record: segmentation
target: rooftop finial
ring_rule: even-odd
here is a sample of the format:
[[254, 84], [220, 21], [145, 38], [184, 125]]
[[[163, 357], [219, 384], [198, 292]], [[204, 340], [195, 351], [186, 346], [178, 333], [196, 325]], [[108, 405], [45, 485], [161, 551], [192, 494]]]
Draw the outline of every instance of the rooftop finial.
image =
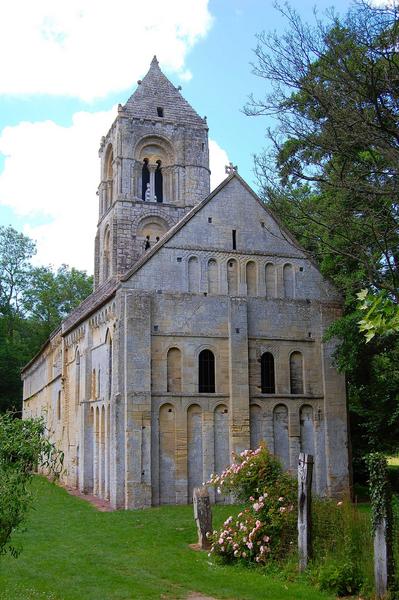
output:
[[225, 173], [229, 175], [233, 174], [231, 173], [236, 173], [238, 172], [238, 168], [237, 165], [232, 165], [234, 164], [230, 161], [228, 165], [225, 166]]
[[159, 62], [158, 64], [158, 60], [156, 56], [157, 55], [154, 55], [152, 60], [151, 62], [151, 66], [155, 65], [158, 66]]

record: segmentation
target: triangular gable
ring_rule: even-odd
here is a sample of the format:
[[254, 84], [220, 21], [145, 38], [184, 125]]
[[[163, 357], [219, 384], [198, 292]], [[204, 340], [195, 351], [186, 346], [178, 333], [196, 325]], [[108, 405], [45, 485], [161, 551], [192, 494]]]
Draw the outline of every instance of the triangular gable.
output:
[[[258, 216], [257, 231], [260, 232], [262, 221], [265, 227], [262, 233], [262, 243], [258, 250], [267, 253], [284, 256], [292, 256], [309, 258], [306, 252], [288, 230], [281, 224], [279, 220], [250, 187], [237, 173], [232, 173], [206, 198], [192, 209], [189, 213], [167, 232], [159, 242], [137, 261], [129, 271], [121, 277], [121, 281], [126, 281], [139, 270], [163, 247], [174, 243], [178, 244], [183, 241], [179, 234], [185, 227], [189, 236], [189, 233], [187, 226], [193, 218], [210, 205], [213, 199], [222, 199], [226, 204], [226, 215], [228, 211], [228, 204], [234, 201], [238, 195], [242, 201], [242, 193], [256, 202]], [[214, 231], [216, 223], [214, 221], [207, 230], [195, 228], [197, 239], [191, 239], [192, 247], [207, 249], [217, 249], [210, 238], [210, 232]], [[243, 222], [237, 224], [238, 236], [242, 235], [243, 228], [249, 221], [248, 217], [251, 213], [247, 204], [244, 208], [241, 200], [241, 209], [245, 209]], [[242, 253], [257, 252], [247, 244], [243, 245], [242, 240], [238, 237], [237, 250]], [[236, 183], [234, 192], [231, 197], [229, 185]], [[220, 250], [227, 250], [226, 245], [223, 240], [220, 245]], [[254, 227], [249, 226], [248, 235], [252, 234]], [[206, 227], [206, 220], [203, 225]]]

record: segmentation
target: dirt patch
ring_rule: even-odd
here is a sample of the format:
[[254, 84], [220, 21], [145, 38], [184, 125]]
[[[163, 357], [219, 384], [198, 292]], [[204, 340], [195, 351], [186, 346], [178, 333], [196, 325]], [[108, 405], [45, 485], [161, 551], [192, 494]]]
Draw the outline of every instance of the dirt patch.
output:
[[187, 600], [217, 600], [216, 598], [202, 595], [194, 592], [195, 593], [191, 593], [187, 598]]
[[79, 491], [78, 489], [63, 485], [62, 487], [71, 495], [85, 500], [94, 506], [98, 511], [105, 512], [110, 512], [114, 510], [111, 506], [109, 501], [104, 500], [97, 497], [89, 494], [85, 494]]

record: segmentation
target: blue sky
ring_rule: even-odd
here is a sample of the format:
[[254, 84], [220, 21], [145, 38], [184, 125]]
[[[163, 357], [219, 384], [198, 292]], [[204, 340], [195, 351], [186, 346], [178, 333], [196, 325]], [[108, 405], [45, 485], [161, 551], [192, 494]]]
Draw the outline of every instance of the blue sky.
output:
[[[265, 30], [283, 30], [284, 22], [270, 0], [156, 0], [149, 4], [134, 0], [117, 0], [103, 5], [99, 0], [34, 0], [24, 0], [15, 7], [5, 2], [0, 9], [0, 53], [7, 58], [0, 68], [0, 225], [10, 224], [37, 240], [37, 262], [57, 266], [63, 262], [92, 272], [93, 245], [97, 213], [96, 189], [99, 182], [98, 142], [112, 122], [117, 104], [124, 103], [148, 68], [152, 55], [157, 53], [161, 68], [176, 85], [182, 85], [184, 96], [202, 116], [207, 114], [213, 153], [211, 159], [215, 185], [223, 176], [223, 167], [228, 159], [237, 164], [240, 174], [255, 188], [252, 154], [260, 151], [265, 144], [264, 133], [266, 126], [272, 124], [263, 118], [248, 118], [241, 112], [249, 93], [263, 95], [266, 84], [251, 73], [250, 63], [254, 60], [255, 34]], [[314, 0], [292, 0], [292, 4], [305, 20], [313, 20]], [[348, 0], [335, 0], [334, 9], [343, 15], [351, 4]], [[323, 0], [318, 0], [317, 9], [320, 16], [333, 3]]]

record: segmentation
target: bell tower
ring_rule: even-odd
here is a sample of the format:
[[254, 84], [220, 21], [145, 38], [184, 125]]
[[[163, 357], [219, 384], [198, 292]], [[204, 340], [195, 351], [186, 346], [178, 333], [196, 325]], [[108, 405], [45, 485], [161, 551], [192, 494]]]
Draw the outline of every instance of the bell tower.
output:
[[95, 243], [95, 289], [112, 276], [124, 273], [176, 223], [195, 205], [207, 196], [210, 190], [210, 180], [207, 118], [201, 118], [182, 96], [179, 88], [175, 87], [160, 70], [158, 62], [155, 56], [148, 72], [124, 106], [119, 105], [117, 117], [106, 136], [102, 138], [99, 154], [101, 159], [101, 182], [98, 189], [99, 205], [99, 218]]

